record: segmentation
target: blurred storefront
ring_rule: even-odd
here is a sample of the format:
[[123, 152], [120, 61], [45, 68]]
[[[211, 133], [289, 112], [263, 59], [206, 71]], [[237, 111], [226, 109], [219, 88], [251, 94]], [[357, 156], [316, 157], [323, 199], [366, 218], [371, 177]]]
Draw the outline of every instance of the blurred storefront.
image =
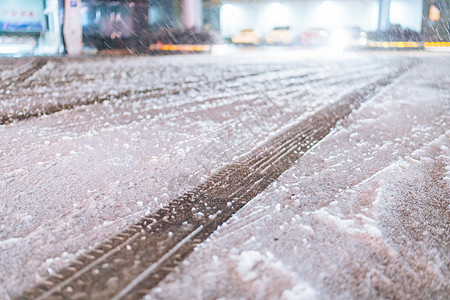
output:
[[25, 1], [9, 0], [2, 0], [0, 3], [0, 55], [16, 56], [31, 55], [52, 55], [59, 54], [62, 49], [62, 42], [60, 17], [62, 10], [58, 0], [29, 0]]
[[348, 26], [357, 26], [366, 31], [372, 31], [377, 30], [378, 24], [379, 6], [380, 0], [374, 0], [356, 1], [352, 0], [322, 1], [305, 0], [301, 1], [288, 1], [284, 0], [276, 1], [263, 0], [255, 2], [242, 0], [226, 0], [221, 2], [220, 19], [220, 27], [221, 33], [225, 38], [233, 36], [243, 29], [254, 29], [256, 33], [262, 36], [266, 36], [273, 28], [282, 26], [291, 28], [295, 33], [299, 34], [312, 28], [331, 29]]
[[[229, 38], [244, 29], [252, 29], [261, 36], [265, 36], [276, 27], [289, 27], [297, 36], [312, 28], [326, 29], [353, 26], [365, 31], [387, 31], [391, 28], [400, 28], [422, 33], [425, 41], [448, 41], [450, 28], [450, 0], [334, 0], [330, 1], [304, 0], [162, 0], [81, 0], [80, 14], [82, 34], [82, 41], [85, 49], [132, 49], [138, 51], [146, 51], [154, 35], [162, 29], [185, 28], [203, 28], [219, 32], [225, 38]], [[0, 0], [0, 55], [20, 56], [25, 55], [52, 55], [64, 53], [64, 40], [62, 32], [64, 16], [64, 4], [75, 2], [80, 3], [80, 0]]]
[[149, 16], [150, 2], [142, 0], [128, 1], [124, 0], [120, 1], [92, 0], [87, 0], [82, 3], [81, 15], [83, 30], [83, 41], [85, 46], [94, 48], [99, 50], [106, 49], [144, 49], [148, 47], [147, 42], [149, 34]]
[[387, 30], [392, 23], [405, 28], [420, 32], [422, 24], [422, 4], [424, 0], [366, 0], [362, 1], [348, 0], [319, 1], [309, 0], [296, 1], [282, 0], [277, 1], [267, 0], [254, 1], [238, 0], [225, 0], [221, 2], [220, 22], [221, 32], [224, 37], [229, 37], [244, 29], [252, 28], [261, 35], [267, 35], [274, 27], [283, 26], [288, 26], [298, 33], [304, 32], [310, 28], [321, 28], [331, 30], [342, 27], [359, 27], [364, 31]]
[[[181, 0], [82, 0], [79, 15], [82, 32], [82, 40], [85, 51], [92, 49], [100, 50], [105, 49], [131, 49], [144, 52], [148, 47], [152, 32], [156, 32], [160, 27], [176, 27], [182, 25]], [[71, 7], [72, 2], [77, 5], [81, 1], [67, 0], [0, 0], [0, 55], [16, 56], [37, 55], [52, 55], [65, 53], [63, 30], [64, 26], [65, 8]]]
[[[100, 50], [109, 49], [127, 49], [145, 52], [148, 48], [154, 37], [161, 29], [168, 30], [176, 28], [182, 28], [189, 29], [194, 27], [199, 28], [203, 28], [203, 0], [117, 0], [113, 1], [103, 0], [84, 0], [82, 4], [82, 13], [83, 39], [85, 46]], [[217, 11], [219, 7], [214, 7]]]

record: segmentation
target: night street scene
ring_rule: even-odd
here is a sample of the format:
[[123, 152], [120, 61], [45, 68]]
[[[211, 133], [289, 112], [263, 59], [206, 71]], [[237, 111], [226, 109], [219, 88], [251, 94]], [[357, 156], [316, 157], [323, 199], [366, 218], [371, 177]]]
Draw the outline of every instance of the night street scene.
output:
[[0, 0], [0, 299], [270, 299], [293, 300], [328, 299], [450, 299], [450, 0]]

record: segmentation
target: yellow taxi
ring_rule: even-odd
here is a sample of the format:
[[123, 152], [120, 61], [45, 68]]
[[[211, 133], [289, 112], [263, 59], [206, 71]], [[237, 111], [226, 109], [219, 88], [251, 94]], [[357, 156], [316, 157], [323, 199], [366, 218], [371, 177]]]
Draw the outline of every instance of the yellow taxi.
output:
[[276, 27], [267, 35], [265, 40], [267, 45], [292, 45], [294, 42], [294, 36], [293, 32], [289, 26], [279, 26], [281, 27]]
[[260, 38], [253, 29], [244, 29], [237, 34], [233, 36], [231, 40], [233, 44], [252, 45], [257, 46], [255, 45], [259, 45], [260, 41]]

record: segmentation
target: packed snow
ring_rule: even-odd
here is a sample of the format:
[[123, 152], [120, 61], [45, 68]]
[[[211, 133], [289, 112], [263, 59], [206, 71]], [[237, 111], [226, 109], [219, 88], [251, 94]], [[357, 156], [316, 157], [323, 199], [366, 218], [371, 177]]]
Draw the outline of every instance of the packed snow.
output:
[[264, 192], [254, 199], [216, 232], [171, 274], [149, 295], [148, 299], [174, 299], [182, 296], [191, 299], [428, 299], [447, 299], [450, 292], [449, 246], [450, 236], [450, 183], [449, 179], [450, 143], [450, 81], [448, 65], [438, 61], [427, 61], [399, 79], [389, 88], [364, 105], [343, 122], [326, 138], [303, 157]]
[[[148, 298], [237, 299], [426, 298], [445, 298], [449, 294], [450, 154], [450, 54], [352, 53], [329, 57], [287, 51], [244, 53], [218, 57], [206, 55], [188, 56], [61, 59], [51, 60], [24, 81], [14, 81], [33, 59], [2, 61], [0, 92], [0, 116], [13, 123], [0, 125], [0, 134], [5, 142], [0, 147], [0, 262], [0, 298], [17, 297], [26, 289], [67, 265], [76, 256], [133, 223], [146, 213], [153, 212], [181, 194], [197, 186], [218, 167], [249, 151], [285, 126], [361, 87], [367, 86], [405, 66], [413, 65], [409, 71], [343, 121], [322, 141], [307, 153], [264, 192], [254, 199], [201, 245], [150, 294]], [[35, 116], [21, 121], [17, 115]]]

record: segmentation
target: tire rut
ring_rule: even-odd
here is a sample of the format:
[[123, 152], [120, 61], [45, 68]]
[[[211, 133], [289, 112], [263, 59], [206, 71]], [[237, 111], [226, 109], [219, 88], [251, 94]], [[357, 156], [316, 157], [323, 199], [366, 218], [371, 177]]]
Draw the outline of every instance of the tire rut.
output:
[[[70, 110], [80, 106], [100, 104], [106, 101], [126, 99], [132, 97], [136, 98], [132, 101], [137, 101], [148, 98], [175, 95], [189, 92], [199, 86], [212, 85], [224, 82], [230, 82], [238, 80], [242, 78], [249, 78], [272, 73], [282, 72], [282, 69], [274, 69], [272, 70], [246, 73], [215, 80], [204, 79], [196, 82], [186, 82], [178, 83], [171, 89], [165, 90], [161, 87], [154, 87], [140, 90], [130, 89], [113, 94], [108, 94], [88, 96], [82, 97], [70, 102], [60, 103], [50, 103], [31, 110], [20, 110], [14, 113], [0, 115], [0, 125], [10, 124], [14, 121], [21, 121], [33, 118], [56, 113], [65, 110]], [[33, 61], [32, 66], [20, 74], [12, 80], [6, 81], [0, 86], [0, 90], [10, 87], [14, 82], [21, 83], [30, 77], [47, 63], [48, 59], [41, 58]], [[37, 88], [36, 83], [35, 86], [26, 86], [30, 88]], [[19, 86], [23, 88], [25, 86]]]
[[44, 67], [47, 64], [48, 60], [47, 58], [37, 58], [30, 63], [30, 66], [21, 71], [13, 76], [11, 76], [5, 80], [4, 79], [0, 86], [0, 90], [8, 88], [10, 86], [15, 83], [21, 83], [25, 81], [38, 71]]
[[[301, 72], [298, 74], [290, 74], [297, 70], [304, 70], [294, 66], [286, 70], [279, 69], [275, 69], [267, 71], [252, 72], [216, 80], [204, 79], [196, 82], [184, 83], [180, 83], [166, 90], [160, 87], [155, 87], [144, 89], [129, 89], [112, 94], [108, 94], [84, 95], [80, 97], [66, 101], [47, 103], [39, 106], [29, 105], [26, 110], [22, 109], [16, 111], [12, 113], [0, 113], [0, 125], [4, 125], [17, 121], [22, 121], [67, 110], [71, 110], [83, 106], [100, 104], [106, 101], [115, 101], [124, 99], [128, 103], [176, 95], [184, 95], [200, 86], [220, 86], [214, 88], [217, 90], [227, 90], [234, 88], [226, 85], [228, 83], [234, 83], [235, 87], [243, 84], [249, 86], [248, 79], [252, 80], [251, 84], [261, 83], [277, 82], [286, 87], [293, 87], [299, 84], [312, 84], [327, 81], [334, 77], [330, 74], [324, 76], [316, 72]], [[38, 59], [33, 63], [33, 67], [23, 73], [17, 81], [22, 82], [31, 76], [47, 63], [48, 59]], [[347, 72], [350, 77], [358, 76], [358, 69], [349, 69]], [[175, 103], [168, 106], [172, 108], [182, 105], [191, 105], [192, 103]], [[270, 74], [274, 76], [273, 80], [259, 77]], [[196, 105], [204, 101], [195, 101]], [[25, 97], [32, 97], [32, 95], [28, 95]], [[258, 90], [257, 89], [251, 92], [252, 93]], [[283, 84], [284, 81], [289, 83]], [[167, 102], [164, 106], [167, 107]], [[243, 82], [239, 81], [246, 80]]]
[[80, 256], [68, 267], [31, 289], [18, 299], [96, 299], [100, 298], [119, 299], [138, 299], [144, 296], [191, 253], [196, 246], [206, 240], [217, 228], [228, 220], [247, 203], [264, 190], [283, 173], [291, 167], [299, 158], [331, 132], [338, 122], [346, 117], [364, 102], [370, 99], [382, 89], [390, 84], [408, 68], [404, 68], [377, 81], [343, 96], [340, 100], [309, 115], [302, 118], [247, 154], [219, 169], [207, 180], [195, 189], [184, 194], [153, 214], [147, 215], [124, 231], [110, 238], [92, 250]]

